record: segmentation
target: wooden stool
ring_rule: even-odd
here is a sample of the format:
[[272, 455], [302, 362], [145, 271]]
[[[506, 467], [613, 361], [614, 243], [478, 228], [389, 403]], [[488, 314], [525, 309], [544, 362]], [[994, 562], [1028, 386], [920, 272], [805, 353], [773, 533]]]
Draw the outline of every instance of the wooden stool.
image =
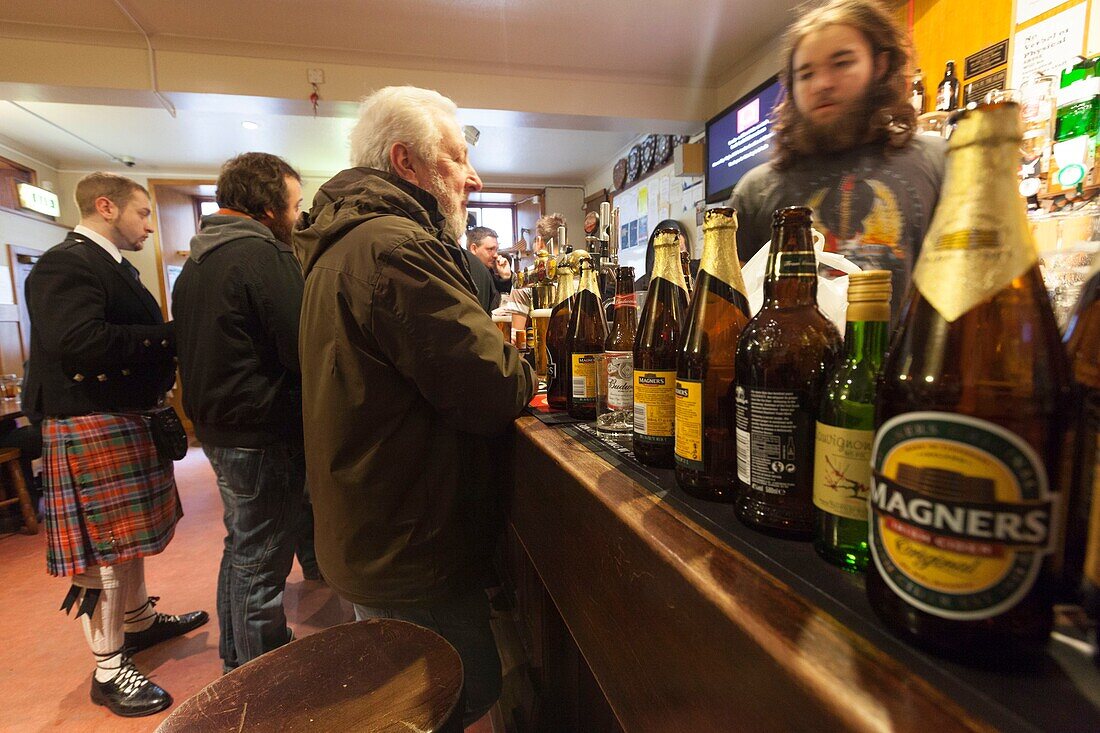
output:
[[358, 731], [369, 733], [388, 731], [462, 733], [463, 666], [457, 651], [438, 634], [410, 623], [387, 619], [372, 619], [332, 627], [279, 648], [261, 656], [218, 679], [184, 702], [157, 729], [157, 733], [220, 733], [224, 731]]
[[0, 463], [7, 466], [11, 484], [14, 488], [14, 496], [11, 496], [4, 481], [0, 481], [0, 496], [5, 497], [0, 500], [0, 507], [4, 507], [19, 503], [25, 527], [23, 531], [27, 534], [38, 534], [38, 523], [35, 510], [26, 487], [20, 464], [20, 451], [15, 448], [0, 449]]

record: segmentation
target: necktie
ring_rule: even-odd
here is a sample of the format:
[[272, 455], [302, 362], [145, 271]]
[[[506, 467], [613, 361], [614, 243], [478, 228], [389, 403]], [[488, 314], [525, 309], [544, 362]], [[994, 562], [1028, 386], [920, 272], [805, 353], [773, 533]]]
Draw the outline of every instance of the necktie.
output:
[[140, 277], [139, 271], [127, 260], [124, 257], [121, 262], [123, 269], [127, 271], [128, 274], [140, 283], [141, 282]]

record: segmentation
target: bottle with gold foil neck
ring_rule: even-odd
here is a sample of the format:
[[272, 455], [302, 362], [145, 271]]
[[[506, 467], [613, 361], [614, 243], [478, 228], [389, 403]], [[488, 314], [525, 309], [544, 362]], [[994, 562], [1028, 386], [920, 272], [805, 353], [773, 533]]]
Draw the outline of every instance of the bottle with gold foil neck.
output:
[[568, 354], [566, 343], [576, 289], [571, 257], [560, 256], [556, 268], [557, 281], [555, 292], [558, 301], [552, 310], [547, 329], [546, 343], [547, 349], [547, 402], [552, 409], [567, 410], [568, 395], [570, 386], [568, 382]]
[[594, 420], [596, 416], [598, 371], [596, 356], [603, 353], [608, 331], [598, 290], [597, 273], [593, 260], [586, 251], [577, 251], [578, 261], [581, 273], [579, 289], [575, 296], [567, 332], [566, 349], [569, 355], [568, 373], [566, 382], [569, 386], [567, 397], [567, 408], [570, 416], [584, 420]]
[[696, 497], [716, 501], [732, 502], [736, 494], [736, 452], [734, 402], [735, 357], [738, 338], [749, 319], [749, 306], [736, 248], [737, 217], [733, 208], [712, 208], [704, 213], [704, 250], [680, 348], [677, 370], [675, 410], [675, 457], [677, 482], [684, 491]]
[[1070, 371], [1017, 188], [1021, 114], [1015, 104], [1001, 103], [964, 111], [950, 140], [944, 186], [916, 266], [909, 301], [885, 362], [877, 391], [868, 538], [873, 561], [868, 567], [866, 590], [872, 607], [894, 630], [934, 652], [966, 660], [1038, 655], [1047, 643], [1052, 626], [1052, 598], [1062, 570], [1066, 498], [1061, 460], [1069, 419]]
[[633, 350], [634, 415], [633, 434], [633, 451], [638, 461], [647, 465], [669, 468], [674, 466], [674, 402], [677, 356], [682, 324], [687, 308], [687, 290], [679, 260], [679, 232], [671, 228], [658, 228], [654, 236], [654, 264]]
[[864, 570], [869, 559], [868, 548], [867, 504], [870, 491], [870, 462], [874, 431], [874, 411], [876, 384], [889, 340], [892, 296], [891, 272], [883, 270], [868, 270], [848, 275], [847, 308], [843, 356], [829, 378], [817, 417], [815, 436], [813, 497], [816, 510], [814, 546], [820, 557], [848, 570]]

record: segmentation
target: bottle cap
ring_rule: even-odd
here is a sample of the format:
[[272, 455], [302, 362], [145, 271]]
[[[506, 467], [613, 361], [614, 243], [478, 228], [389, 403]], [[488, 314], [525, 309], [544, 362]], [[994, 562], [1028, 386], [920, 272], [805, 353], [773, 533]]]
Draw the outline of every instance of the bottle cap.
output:
[[866, 270], [849, 275], [848, 286], [848, 303], [867, 302], [890, 302], [892, 295], [892, 272], [884, 270]]

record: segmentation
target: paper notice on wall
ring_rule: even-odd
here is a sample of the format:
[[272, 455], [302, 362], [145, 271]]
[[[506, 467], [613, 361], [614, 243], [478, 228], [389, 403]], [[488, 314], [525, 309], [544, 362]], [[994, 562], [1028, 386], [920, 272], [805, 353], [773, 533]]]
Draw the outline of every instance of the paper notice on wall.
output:
[[1066, 0], [1017, 0], [1016, 7], [1016, 24], [1019, 25], [1064, 3]]
[[1056, 76], [1058, 71], [1076, 56], [1082, 53], [1086, 28], [1086, 3], [1083, 2], [1015, 34], [1012, 71], [1012, 87], [1019, 89], [1022, 82], [1032, 78], [1038, 73]]

